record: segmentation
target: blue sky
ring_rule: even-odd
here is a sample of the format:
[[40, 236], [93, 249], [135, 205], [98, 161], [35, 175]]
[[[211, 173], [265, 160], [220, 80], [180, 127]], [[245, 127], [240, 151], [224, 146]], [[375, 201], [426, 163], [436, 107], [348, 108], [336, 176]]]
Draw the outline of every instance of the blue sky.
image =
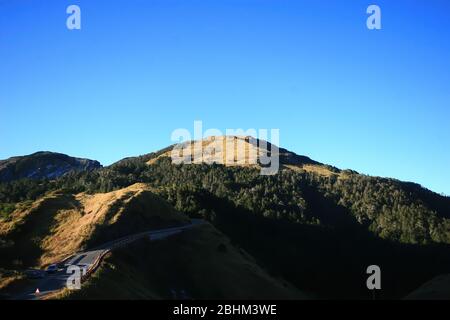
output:
[[[170, 135], [177, 128], [193, 129], [193, 120], [202, 120], [204, 128], [217, 128], [223, 131], [228, 128], [280, 128], [280, 146], [322, 162], [372, 175], [385, 176], [417, 182], [434, 191], [450, 194], [450, 2], [443, 0], [362, 1], [358, 0], [213, 0], [118, 0], [112, 1], [90, 0], [82, 1], [68, 0], [0, 0], [0, 158], [47, 150], [96, 159], [106, 165], [125, 157], [151, 152], [171, 144]], [[367, 30], [366, 25], [366, 8], [371, 4], [379, 5], [382, 12], [382, 30]], [[81, 7], [82, 30], [66, 29], [66, 7], [75, 3]]]

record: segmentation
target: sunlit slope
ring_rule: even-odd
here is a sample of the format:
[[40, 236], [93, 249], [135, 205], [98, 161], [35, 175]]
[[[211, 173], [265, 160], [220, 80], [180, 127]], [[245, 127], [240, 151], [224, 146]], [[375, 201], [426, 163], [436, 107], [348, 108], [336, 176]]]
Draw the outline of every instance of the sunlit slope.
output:
[[167, 148], [159, 152], [146, 163], [150, 165], [162, 158], [171, 158], [174, 163], [210, 164], [214, 163], [229, 166], [250, 167], [261, 168], [261, 158], [267, 157], [269, 162], [271, 157], [279, 156], [280, 169], [300, 170], [301, 171], [314, 172], [328, 176], [333, 175], [338, 175], [340, 171], [330, 166], [324, 165], [305, 156], [301, 156], [282, 148], [278, 148], [267, 141], [246, 136], [211, 136], [202, 140], [185, 142], [178, 145], [174, 148]]
[[185, 224], [189, 222], [188, 218], [176, 212], [168, 203], [152, 192], [146, 184], [135, 184], [126, 188], [107, 193], [100, 193], [91, 195], [84, 193], [72, 195], [59, 192], [54, 192], [36, 201], [28, 208], [17, 209], [8, 220], [0, 220], [0, 235], [2, 242], [2, 255], [1, 264], [10, 267], [41, 266], [57, 261], [84, 248], [89, 247], [127, 235], [141, 231]]

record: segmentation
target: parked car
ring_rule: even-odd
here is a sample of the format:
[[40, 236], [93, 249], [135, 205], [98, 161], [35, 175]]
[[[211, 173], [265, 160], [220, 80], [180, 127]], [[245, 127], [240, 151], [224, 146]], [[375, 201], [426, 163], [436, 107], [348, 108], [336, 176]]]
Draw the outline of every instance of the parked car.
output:
[[26, 271], [25, 270], [25, 274], [27, 278], [32, 279], [37, 279], [44, 278], [46, 273], [40, 270], [32, 269], [30, 269]]
[[56, 273], [58, 271], [58, 267], [57, 264], [52, 264], [48, 266], [46, 270], [47, 273]]

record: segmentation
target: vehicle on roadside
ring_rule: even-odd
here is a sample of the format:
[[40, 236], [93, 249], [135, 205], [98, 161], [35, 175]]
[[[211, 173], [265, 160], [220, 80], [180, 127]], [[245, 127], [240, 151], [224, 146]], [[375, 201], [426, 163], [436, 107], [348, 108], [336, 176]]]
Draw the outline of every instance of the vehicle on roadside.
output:
[[40, 279], [45, 277], [45, 272], [41, 271], [43, 270], [30, 269], [25, 271], [25, 276], [29, 279]]
[[50, 274], [52, 273], [56, 273], [58, 271], [58, 267], [57, 264], [53, 264], [49, 265], [46, 269], [46, 272]]

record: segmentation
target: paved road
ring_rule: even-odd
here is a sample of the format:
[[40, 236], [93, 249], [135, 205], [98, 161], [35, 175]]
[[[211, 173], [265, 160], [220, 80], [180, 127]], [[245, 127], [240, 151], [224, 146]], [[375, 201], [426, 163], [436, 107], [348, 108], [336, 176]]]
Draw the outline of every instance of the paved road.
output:
[[[67, 273], [67, 267], [74, 265], [80, 266], [83, 269], [88, 270], [102, 254], [114, 249], [125, 246], [139, 239], [147, 237], [151, 240], [157, 240], [164, 239], [170, 236], [181, 232], [185, 229], [187, 229], [197, 225], [203, 224], [205, 220], [197, 219], [191, 219], [191, 224], [179, 227], [167, 228], [159, 230], [154, 230], [128, 236], [103, 244], [88, 251], [77, 253], [64, 261], [64, 268], [53, 274], [46, 275], [45, 278], [36, 280], [32, 287], [26, 289], [24, 293], [18, 295], [13, 299], [22, 300], [30, 300], [39, 299], [51, 293], [59, 290], [65, 287], [68, 279], [71, 274]], [[36, 296], [36, 289], [39, 288], [40, 294]]]
[[88, 266], [94, 263], [97, 257], [101, 255], [105, 250], [106, 249], [102, 249], [100, 250], [96, 250], [88, 251], [76, 254], [65, 262], [65, 266], [76, 265], [84, 265]]

